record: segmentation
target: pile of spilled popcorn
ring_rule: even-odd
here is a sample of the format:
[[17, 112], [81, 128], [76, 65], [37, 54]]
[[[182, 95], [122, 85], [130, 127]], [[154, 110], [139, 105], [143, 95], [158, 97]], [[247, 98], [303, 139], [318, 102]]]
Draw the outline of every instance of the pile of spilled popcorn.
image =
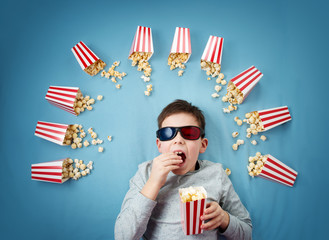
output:
[[[77, 180], [81, 177], [83, 177], [90, 173], [93, 168], [93, 163], [91, 160], [86, 166], [83, 161], [84, 160], [74, 159], [74, 161], [70, 158], [68, 158], [63, 161], [62, 178], [74, 178], [72, 179]], [[75, 167], [73, 167], [73, 163], [75, 163]]]
[[[143, 71], [144, 75], [141, 77], [144, 81], [145, 82], [149, 82], [152, 70], [151, 66], [148, 61], [152, 54], [151, 52], [135, 52], [131, 54], [128, 59], [131, 59], [132, 61], [132, 66], [136, 66], [137, 64], [137, 70], [139, 71]], [[147, 96], [149, 96], [153, 89], [152, 90], [152, 85], [147, 85], [147, 90], [143, 93]]]
[[223, 112], [225, 113], [229, 113], [232, 111], [238, 110], [237, 109], [237, 104], [241, 104], [243, 101], [243, 95], [241, 91], [231, 82], [230, 81], [227, 87], [227, 91], [226, 95], [222, 97], [222, 101], [225, 102], [229, 102], [230, 104], [227, 108], [223, 108]]
[[182, 203], [204, 199], [207, 197], [207, 194], [204, 188], [202, 187], [193, 187], [191, 186], [187, 188], [183, 188], [179, 189], [180, 198]]
[[259, 151], [258, 153], [257, 151], [256, 156], [252, 157], [253, 156], [249, 157], [249, 164], [247, 167], [249, 175], [253, 177], [258, 175], [261, 173], [265, 163], [266, 163], [268, 156], [269, 155], [265, 155], [263, 156]]
[[[75, 125], [70, 125], [67, 129], [64, 140], [64, 144], [69, 145], [71, 145], [71, 148], [74, 149], [78, 148], [82, 148], [82, 146], [88, 147], [91, 143], [87, 140], [83, 141], [82, 143], [83, 139], [87, 136], [87, 134], [84, 130], [82, 125], [74, 124]], [[94, 145], [102, 144], [104, 140], [97, 138], [97, 133], [92, 129], [94, 128], [89, 128], [87, 132], [89, 133], [92, 139], [91, 144]], [[98, 151], [103, 153], [104, 149], [103, 147], [99, 147]], [[108, 136], [109, 141], [111, 141], [113, 137]]]
[[112, 65], [107, 72], [104, 69], [101, 73], [101, 76], [106, 78], [109, 79], [111, 78], [111, 80], [115, 85], [116, 83], [116, 88], [119, 89], [121, 88], [121, 84], [117, 83], [117, 79], [123, 80], [123, 78], [128, 74], [124, 72], [120, 73], [119, 71], [115, 71], [115, 68], [120, 65], [120, 61], [115, 61]]

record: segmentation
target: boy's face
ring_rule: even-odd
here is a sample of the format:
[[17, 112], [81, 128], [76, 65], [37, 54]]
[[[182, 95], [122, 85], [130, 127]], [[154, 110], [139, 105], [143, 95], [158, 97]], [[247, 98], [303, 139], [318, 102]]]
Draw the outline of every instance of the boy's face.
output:
[[[183, 175], [188, 172], [195, 170], [196, 161], [198, 160], [199, 153], [203, 153], [206, 149], [209, 141], [205, 138], [200, 138], [196, 140], [190, 140], [184, 139], [181, 135], [179, 131], [176, 136], [172, 139], [167, 141], [161, 141], [157, 138], [156, 142], [158, 149], [160, 153], [177, 152], [183, 152], [185, 156], [183, 163], [179, 164], [180, 168], [173, 171], [174, 174], [179, 175]], [[191, 114], [185, 113], [177, 113], [171, 115], [163, 120], [161, 128], [166, 127], [199, 126], [197, 121], [195, 117]]]

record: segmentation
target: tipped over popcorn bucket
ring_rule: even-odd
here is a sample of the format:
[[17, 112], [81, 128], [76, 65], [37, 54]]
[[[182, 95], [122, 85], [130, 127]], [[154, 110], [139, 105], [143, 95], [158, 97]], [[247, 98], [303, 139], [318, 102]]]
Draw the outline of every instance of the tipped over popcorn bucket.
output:
[[265, 163], [259, 175], [260, 177], [280, 183], [291, 187], [294, 185], [296, 178], [298, 173], [294, 170], [283, 163], [274, 157], [270, 155], [268, 155]]
[[92, 76], [96, 75], [96, 74], [106, 66], [106, 64], [93, 53], [81, 40], [78, 44], [77, 44], [71, 49], [73, 53], [81, 68], [88, 74]]
[[31, 179], [33, 180], [49, 182], [58, 183], [63, 183], [69, 179], [69, 176], [64, 177], [63, 170], [66, 165], [66, 162], [69, 160], [66, 158], [67, 159], [62, 159], [54, 161], [40, 163], [34, 164], [31, 165]]
[[44, 139], [55, 143], [61, 145], [66, 145], [65, 142], [65, 138], [67, 130], [70, 125], [64, 124], [54, 123], [48, 122], [38, 121], [35, 132], [35, 136], [37, 136]]
[[240, 94], [242, 94], [242, 99], [236, 103], [240, 104], [242, 103], [252, 90], [260, 80], [263, 76], [263, 75], [255, 66], [251, 66], [251, 67], [239, 74], [229, 81], [228, 88], [228, 92], [230, 88], [238, 89]]
[[130, 50], [128, 59], [132, 58], [134, 53], [143, 53], [143, 57], [145, 54], [145, 60], [148, 60], [152, 55], [154, 51], [153, 48], [153, 44], [152, 33], [151, 28], [148, 27], [138, 26], [134, 38], [132, 45]]
[[261, 111], [257, 111], [259, 115], [259, 118], [265, 131], [280, 125], [292, 119], [288, 108], [287, 106], [284, 106], [280, 107], [262, 110]]
[[81, 93], [78, 87], [70, 87], [54, 86], [50, 86], [48, 90], [45, 98], [49, 103], [66, 111], [72, 114], [77, 116], [78, 115], [75, 111], [75, 107], [74, 105], [76, 101], [78, 93], [81, 94]]
[[[180, 203], [181, 219], [182, 229], [186, 235], [191, 235], [203, 233], [203, 229], [201, 229], [201, 225], [205, 222], [200, 220], [200, 218], [204, 213], [206, 206], [206, 201], [207, 195], [206, 190], [202, 187], [186, 188], [179, 189], [180, 199], [181, 199]], [[198, 200], [191, 200], [196, 199]]]
[[188, 28], [176, 27], [175, 33], [171, 48], [169, 57], [173, 54], [186, 54], [187, 58], [182, 62], [186, 63], [188, 60], [192, 52], [191, 49], [190, 29]]
[[209, 62], [221, 65], [223, 48], [223, 43], [224, 39], [220, 37], [214, 36], [211, 35], [208, 40], [207, 44], [202, 55], [201, 59], [201, 63], [202, 61]]

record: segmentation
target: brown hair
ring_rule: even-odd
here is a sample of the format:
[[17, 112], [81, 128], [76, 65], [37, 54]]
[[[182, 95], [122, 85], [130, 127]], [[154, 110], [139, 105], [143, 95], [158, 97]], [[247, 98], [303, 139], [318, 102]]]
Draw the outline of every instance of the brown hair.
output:
[[[187, 113], [193, 115], [196, 119], [198, 123], [200, 128], [202, 129], [203, 133], [205, 132], [205, 120], [204, 116], [202, 112], [199, 108], [184, 100], [183, 100], [178, 99], [166, 106], [159, 115], [157, 119], [158, 123], [158, 128], [161, 128], [162, 124], [165, 119], [166, 118], [173, 114], [180, 113]], [[204, 137], [204, 134], [203, 135], [202, 137]]]

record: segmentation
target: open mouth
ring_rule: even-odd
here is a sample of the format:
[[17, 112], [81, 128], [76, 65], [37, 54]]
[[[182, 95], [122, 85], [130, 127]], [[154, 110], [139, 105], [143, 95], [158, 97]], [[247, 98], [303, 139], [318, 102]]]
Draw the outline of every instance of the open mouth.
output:
[[185, 162], [186, 157], [185, 153], [181, 152], [176, 152], [176, 154], [182, 158], [183, 162]]

